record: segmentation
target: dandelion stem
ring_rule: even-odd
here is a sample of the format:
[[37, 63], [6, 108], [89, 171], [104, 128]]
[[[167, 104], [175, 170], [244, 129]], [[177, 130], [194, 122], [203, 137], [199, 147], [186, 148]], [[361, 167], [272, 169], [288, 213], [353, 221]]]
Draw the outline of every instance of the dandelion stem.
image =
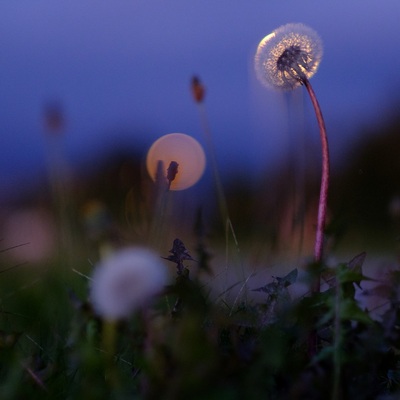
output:
[[[314, 252], [314, 260], [316, 263], [320, 263], [323, 255], [324, 237], [324, 232], [326, 220], [328, 192], [330, 172], [329, 161], [329, 150], [326, 129], [324, 120], [319, 103], [317, 99], [314, 91], [308, 79], [304, 77], [303, 82], [308, 92], [315, 111], [319, 127], [322, 149], [322, 171], [319, 202], [317, 225]], [[319, 276], [315, 283], [313, 290], [315, 292], [320, 292], [320, 283]]]
[[116, 339], [116, 322], [112, 321], [104, 320], [103, 331], [102, 343], [105, 356], [105, 369], [106, 377], [109, 381], [111, 385], [116, 385], [116, 374], [114, 362], [115, 351]]

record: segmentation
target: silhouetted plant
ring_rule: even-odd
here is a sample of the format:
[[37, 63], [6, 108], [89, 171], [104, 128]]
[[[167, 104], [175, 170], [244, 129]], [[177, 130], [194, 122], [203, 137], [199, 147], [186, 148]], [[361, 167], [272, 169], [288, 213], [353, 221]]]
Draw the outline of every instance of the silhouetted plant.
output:
[[[322, 57], [322, 43], [317, 33], [310, 28], [302, 24], [288, 24], [278, 28], [262, 40], [258, 47], [255, 58], [255, 64], [257, 76], [262, 83], [269, 87], [284, 90], [292, 90], [302, 85], [306, 87], [316, 114], [317, 121], [319, 126], [322, 148], [322, 172], [317, 224], [314, 254], [315, 263], [320, 263], [323, 255], [324, 233], [326, 218], [330, 168], [328, 143], [324, 119], [317, 99], [309, 80], [317, 70]], [[320, 282], [317, 277], [313, 290], [319, 291]]]

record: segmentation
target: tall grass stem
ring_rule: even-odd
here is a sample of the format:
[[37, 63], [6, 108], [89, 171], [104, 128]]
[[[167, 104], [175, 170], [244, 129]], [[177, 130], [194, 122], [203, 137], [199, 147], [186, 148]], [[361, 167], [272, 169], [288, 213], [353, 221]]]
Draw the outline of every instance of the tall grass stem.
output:
[[[228, 276], [229, 242], [229, 236], [232, 235], [237, 252], [240, 254], [240, 249], [236, 234], [230, 217], [221, 179], [219, 172], [210, 128], [205, 107], [202, 101], [196, 101], [200, 117], [200, 119], [211, 163], [211, 167], [216, 188], [219, 211], [223, 220], [226, 244], [225, 262], [226, 262], [225, 270], [226, 280]], [[243, 266], [242, 267], [242, 277], [244, 281], [245, 277]]]

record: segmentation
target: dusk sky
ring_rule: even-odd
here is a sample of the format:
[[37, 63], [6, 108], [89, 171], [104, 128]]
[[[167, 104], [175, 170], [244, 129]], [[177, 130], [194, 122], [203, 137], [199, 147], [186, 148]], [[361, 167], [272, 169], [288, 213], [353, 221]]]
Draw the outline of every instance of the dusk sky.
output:
[[240, 170], [252, 174], [267, 170], [287, 155], [290, 140], [310, 140], [307, 157], [318, 158], [319, 138], [314, 116], [305, 91], [301, 87], [289, 95], [265, 89], [255, 78], [253, 59], [259, 41], [277, 27], [290, 22], [302, 22], [318, 32], [324, 42], [324, 55], [319, 69], [311, 81], [324, 113], [330, 142], [334, 169], [366, 127], [385, 121], [400, 103], [400, 54], [398, 41], [400, 37], [400, 0], [327, 1], [209, 0], [145, 0], [71, 0], [65, 1], [43, 0], [4, 1], [0, 2], [0, 122], [2, 141], [0, 152], [0, 190], [16, 188], [40, 177], [45, 171], [46, 145], [43, 124], [43, 111], [46, 103], [57, 100], [62, 105], [66, 122], [63, 143], [66, 159], [77, 169], [85, 160], [95, 163], [96, 157], [112, 147], [148, 148], [154, 140], [167, 133], [184, 132], [204, 143], [198, 111], [190, 95], [189, 84], [193, 75], [199, 75], [207, 90], [205, 104], [216, 150], [219, 168], [224, 175]]

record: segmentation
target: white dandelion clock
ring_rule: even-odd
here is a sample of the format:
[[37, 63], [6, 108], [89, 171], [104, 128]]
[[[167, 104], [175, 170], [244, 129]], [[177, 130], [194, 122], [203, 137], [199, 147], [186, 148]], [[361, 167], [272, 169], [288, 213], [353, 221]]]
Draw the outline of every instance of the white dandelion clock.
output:
[[127, 318], [136, 310], [148, 304], [151, 299], [162, 290], [167, 280], [166, 268], [158, 255], [147, 249], [138, 247], [139, 248], [132, 247], [117, 251], [101, 262], [96, 267], [92, 277], [92, 283], [90, 293], [90, 299], [93, 305], [95, 312], [107, 320], [112, 321]]
[[258, 46], [255, 58], [255, 68], [258, 79], [266, 86], [278, 89], [287, 90], [291, 90], [303, 84], [305, 79], [310, 79], [316, 72], [322, 58], [323, 50], [322, 42], [318, 34], [312, 29], [307, 26], [300, 23], [291, 23], [280, 27], [262, 39]]

